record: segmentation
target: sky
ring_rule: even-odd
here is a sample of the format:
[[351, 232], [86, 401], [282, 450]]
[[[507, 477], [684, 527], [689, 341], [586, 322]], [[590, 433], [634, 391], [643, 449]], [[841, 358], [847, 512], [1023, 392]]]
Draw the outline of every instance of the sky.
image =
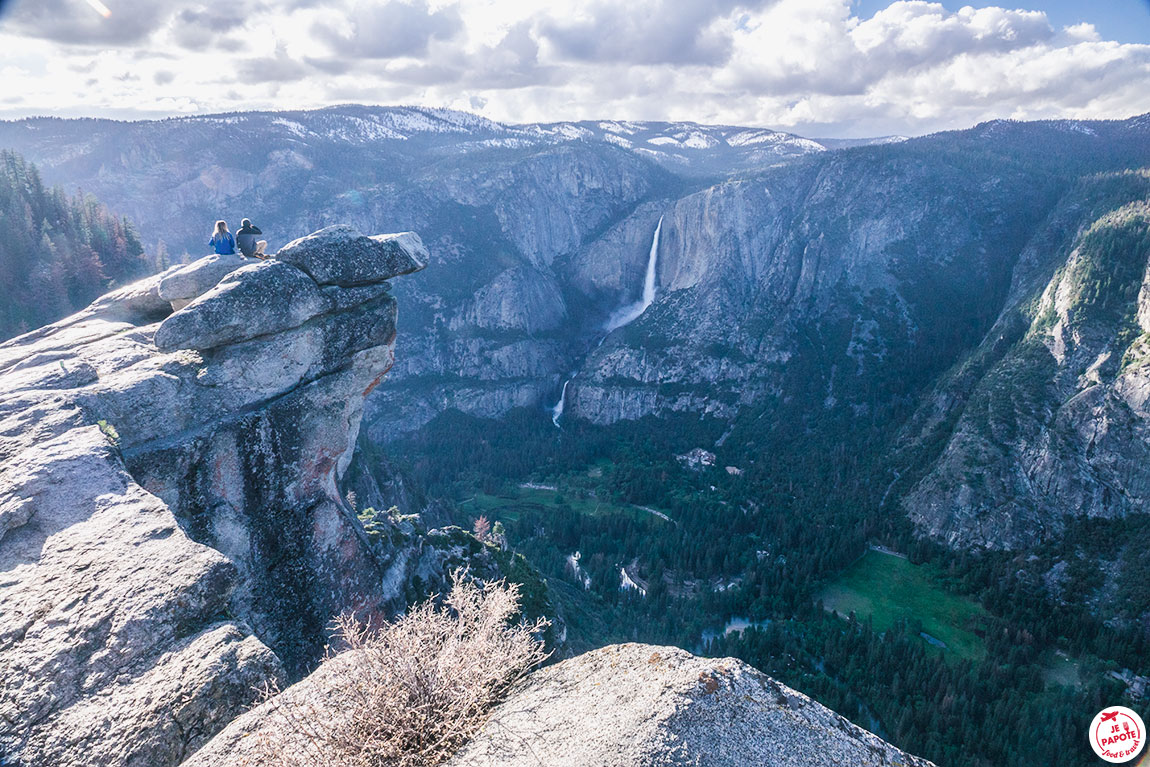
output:
[[0, 0], [0, 118], [52, 115], [141, 119], [253, 109], [305, 109], [345, 103], [421, 105], [462, 109], [504, 122], [547, 122], [584, 119], [678, 120], [769, 127], [817, 137], [912, 135], [967, 126], [989, 119], [1120, 118], [1150, 112], [1150, 0], [1014, 0], [1005, 4], [887, 0], [553, 0], [549, 3], [494, 0]]

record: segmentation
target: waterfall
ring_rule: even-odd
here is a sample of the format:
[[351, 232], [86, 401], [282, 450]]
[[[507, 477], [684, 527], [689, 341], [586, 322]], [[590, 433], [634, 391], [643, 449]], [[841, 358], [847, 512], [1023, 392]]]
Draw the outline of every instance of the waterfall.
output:
[[604, 328], [609, 333], [628, 324], [643, 314], [654, 301], [656, 293], [656, 272], [660, 234], [663, 217], [661, 215], [652, 240], [641, 299], [631, 304], [624, 306], [611, 315]]
[[565, 407], [566, 394], [568, 386], [571, 381], [575, 376], [573, 376], [564, 381], [561, 392], [561, 396], [558, 402], [552, 409], [552, 420], [556, 428], [561, 428], [559, 423]]
[[[640, 300], [622, 307], [612, 314], [604, 327], [605, 332], [598, 342], [601, 346], [609, 333], [628, 324], [640, 316], [654, 301], [656, 294], [656, 276], [659, 242], [663, 217], [660, 216], [652, 241]], [[576, 371], [563, 384], [559, 401], [551, 408], [553, 424], [558, 428], [565, 408], [568, 385], [577, 375]]]
[[659, 243], [663, 216], [660, 216], [651, 244], [645, 277], [642, 301], [643, 310], [649, 307], [655, 299], [656, 287], [656, 273]]

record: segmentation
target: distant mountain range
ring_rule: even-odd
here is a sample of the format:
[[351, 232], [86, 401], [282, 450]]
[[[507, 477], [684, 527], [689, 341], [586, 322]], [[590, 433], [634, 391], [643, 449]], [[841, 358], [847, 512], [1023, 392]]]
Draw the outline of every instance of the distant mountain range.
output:
[[[211, 133], [229, 140], [254, 136], [269, 142], [363, 146], [402, 141], [437, 148], [440, 153], [466, 153], [486, 149], [527, 149], [574, 141], [611, 144], [680, 172], [701, 174], [756, 167], [831, 148], [901, 141], [903, 137], [871, 139], [810, 139], [769, 129], [681, 122], [591, 121], [527, 124], [505, 124], [455, 110], [406, 107], [392, 108], [345, 106], [310, 111], [233, 113], [128, 123], [108, 120], [62, 120], [55, 118], [36, 118], [2, 123], [3, 144], [35, 154], [53, 143], [62, 153], [37, 159], [50, 167], [67, 166], [81, 153], [88, 155], [112, 148], [108, 144], [147, 137]], [[79, 149], [77, 139], [87, 148]]]
[[[1123, 121], [994, 122], [911, 140], [819, 141], [759, 128], [620, 121], [509, 125], [449, 110], [347, 106], [307, 112], [248, 113], [130, 123], [101, 120], [31, 119], [0, 124], [0, 143], [39, 163], [46, 180], [90, 191], [137, 222], [143, 240], [199, 256], [216, 217], [255, 219], [275, 246], [326, 224], [346, 222], [368, 232], [419, 230], [432, 253], [432, 266], [396, 288], [402, 331], [391, 379], [369, 401], [368, 432], [378, 444], [421, 427], [449, 408], [496, 419], [517, 406], [550, 411], [567, 384], [564, 417], [602, 423], [687, 412], [726, 423], [719, 449], [738, 458], [797, 450], [796, 437], [886, 455], [873, 482], [884, 505], [908, 514], [923, 531], [957, 546], [1018, 547], [1058, 533], [1068, 515], [1118, 516], [1143, 510], [1150, 497], [1148, 379], [1144, 234], [1150, 160], [1150, 115]], [[605, 332], [610, 316], [641, 299], [659, 218], [654, 301], [633, 323]], [[1106, 312], [1077, 314], [1101, 302]]]

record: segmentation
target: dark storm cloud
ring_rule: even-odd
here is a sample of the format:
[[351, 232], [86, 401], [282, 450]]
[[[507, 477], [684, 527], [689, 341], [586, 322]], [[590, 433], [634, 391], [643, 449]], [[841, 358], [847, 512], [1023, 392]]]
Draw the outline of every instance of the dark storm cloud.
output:
[[201, 7], [184, 8], [173, 17], [172, 33], [177, 44], [190, 50], [201, 50], [205, 48], [228, 48], [239, 44], [239, 37], [234, 33], [237, 26], [243, 24], [244, 16], [229, 12], [223, 7]]
[[195, 3], [182, 3], [177, 6], [155, 0], [101, 0], [111, 13], [108, 17], [101, 16], [86, 0], [12, 0], [4, 6], [4, 14], [0, 18], [4, 30], [34, 37], [72, 45], [95, 45], [128, 47], [146, 42], [156, 32], [172, 22], [177, 44], [192, 49], [215, 47], [228, 42], [220, 33], [242, 23], [247, 15], [269, 9], [273, 6], [265, 0], [211, 0]]
[[531, 22], [523, 21], [512, 26], [496, 44], [479, 46], [475, 51], [465, 53], [452, 49], [439, 52], [435, 61], [425, 61], [413, 66], [389, 68], [387, 74], [389, 80], [414, 84], [431, 85], [460, 84], [468, 88], [489, 89], [509, 89], [554, 83], [568, 68], [539, 64], [540, 49], [538, 40], [533, 35]]
[[496, 45], [482, 48], [466, 68], [471, 87], [504, 88], [542, 84], [553, 80], [556, 68], [541, 66], [539, 62], [539, 41], [533, 36], [530, 22], [522, 22], [513, 26]]
[[773, 0], [721, 0], [707, 4], [696, 0], [656, 0], [644, 3], [622, 3], [601, 0], [593, 6], [588, 18], [575, 21], [546, 21], [539, 32], [550, 41], [565, 58], [584, 62], [618, 62], [636, 64], [692, 64], [721, 65], [729, 59], [734, 41], [728, 32], [710, 29], [711, 23], [740, 8], [752, 10], [773, 4]]
[[14, 0], [6, 5], [2, 20], [5, 31], [71, 44], [128, 45], [144, 41], [160, 25], [171, 10], [154, 0], [106, 0], [105, 4], [111, 11], [111, 16], [104, 18], [84, 0]]
[[[523, 21], [512, 26], [495, 45], [483, 45], [470, 52], [464, 52], [454, 47], [438, 51], [434, 60], [428, 59], [412, 62], [394, 62], [375, 74], [389, 83], [413, 86], [457, 86], [481, 89], [508, 89], [556, 83], [568, 68], [551, 65], [542, 65], [539, 61], [540, 50], [538, 42], [533, 35], [531, 22]], [[325, 71], [340, 71], [337, 66], [345, 60], [335, 59], [322, 62], [308, 61]]]
[[385, 3], [357, 2], [346, 17], [318, 23], [313, 31], [333, 49], [336, 58], [374, 58], [421, 57], [427, 53], [430, 42], [434, 39], [446, 40], [455, 36], [463, 27], [457, 8], [451, 6], [432, 12], [425, 0], [408, 3], [393, 0]]
[[304, 61], [309, 65], [322, 72], [329, 75], [340, 75], [345, 74], [350, 71], [356, 66], [356, 62], [350, 59], [334, 58], [305, 57]]
[[312, 73], [311, 67], [304, 63], [290, 57], [281, 43], [276, 49], [274, 56], [269, 57], [249, 59], [239, 62], [237, 66], [237, 74], [240, 82], [247, 83], [290, 82], [302, 79]]

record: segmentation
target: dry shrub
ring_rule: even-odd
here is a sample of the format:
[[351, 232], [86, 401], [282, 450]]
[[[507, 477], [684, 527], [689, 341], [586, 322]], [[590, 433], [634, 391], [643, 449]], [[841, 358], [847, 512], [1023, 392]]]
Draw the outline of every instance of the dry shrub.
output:
[[548, 623], [541, 619], [533, 623], [513, 622], [520, 609], [519, 585], [501, 582], [478, 584], [457, 572], [450, 592], [440, 605], [432, 600], [411, 608], [406, 615], [376, 631], [347, 616], [337, 620], [339, 633], [348, 649], [326, 661], [322, 694], [304, 697], [290, 691], [270, 698], [269, 727], [263, 727], [255, 763], [288, 767], [429, 767], [445, 762], [477, 731], [507, 688], [547, 657], [539, 635]]

